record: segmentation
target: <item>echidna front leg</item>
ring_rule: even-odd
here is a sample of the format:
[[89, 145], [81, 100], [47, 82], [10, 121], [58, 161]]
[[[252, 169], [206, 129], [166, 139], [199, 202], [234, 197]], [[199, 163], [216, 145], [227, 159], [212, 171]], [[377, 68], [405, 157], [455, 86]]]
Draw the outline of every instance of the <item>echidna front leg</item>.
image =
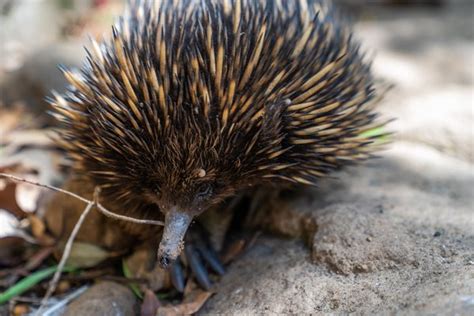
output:
[[193, 276], [201, 287], [208, 290], [212, 285], [210, 278], [210, 272], [214, 272], [219, 275], [225, 274], [225, 269], [219, 258], [219, 253], [222, 249], [228, 234], [229, 227], [236, 211], [236, 207], [239, 203], [242, 197], [238, 196], [208, 210], [196, 219], [196, 222], [191, 225], [185, 237], [184, 249], [179, 259], [170, 267], [171, 278], [173, 285], [178, 291], [182, 292], [185, 286], [186, 277]]
[[225, 273], [225, 269], [219, 258], [217, 253], [209, 241], [208, 234], [199, 222], [192, 226], [186, 234], [184, 250], [181, 259], [176, 260], [170, 269], [173, 286], [180, 292], [184, 291], [185, 283], [185, 266], [187, 266], [199, 285], [203, 288], [207, 290], [211, 289], [212, 284], [209, 277], [209, 271], [213, 271], [219, 275], [223, 275]]

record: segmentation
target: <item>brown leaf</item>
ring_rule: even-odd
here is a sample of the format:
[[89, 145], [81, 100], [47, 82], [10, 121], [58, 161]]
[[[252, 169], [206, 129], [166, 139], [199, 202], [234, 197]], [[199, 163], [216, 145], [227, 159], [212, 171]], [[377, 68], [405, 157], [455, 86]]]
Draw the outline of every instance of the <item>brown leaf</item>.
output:
[[196, 287], [192, 291], [185, 295], [183, 302], [179, 304], [175, 305], [170, 305], [159, 307], [157, 311], [156, 315], [163, 316], [191, 315], [199, 311], [208, 299], [212, 296], [213, 292], [208, 292]]
[[55, 241], [53, 237], [46, 233], [46, 226], [43, 220], [33, 214], [29, 214], [28, 219], [30, 226], [31, 232], [35, 238], [39, 245], [48, 246], [54, 245]]
[[52, 247], [44, 247], [46, 248], [42, 248], [35, 253], [30, 257], [29, 258], [23, 269], [27, 271], [30, 271], [35, 269], [39, 267], [43, 262], [46, 259], [53, 253], [54, 248]]
[[[33, 249], [31, 245], [24, 243], [24, 245], [28, 245], [30, 247], [25, 250], [22, 258], [16, 258], [19, 259], [16, 265], [15, 263], [16, 268], [7, 270], [0, 270], [0, 278], [6, 275], [24, 276], [29, 274], [29, 272], [39, 267], [53, 252], [53, 247], [40, 248], [36, 253], [32, 253]], [[21, 250], [21, 244], [20, 246], [7, 238], [0, 240], [0, 256], [2, 256], [2, 259], [7, 259], [9, 247], [12, 251], [9, 252], [19, 253], [20, 248]], [[26, 261], [23, 265], [18, 267], [18, 263]], [[0, 260], [0, 264], [3, 262]]]
[[[6, 179], [0, 179], [0, 209], [4, 209], [4, 210], [8, 211], [17, 217], [21, 219], [26, 217], [27, 213], [22, 210], [18, 205], [15, 198], [16, 183], [11, 182]], [[0, 171], [2, 171], [1, 169], [0, 167]]]
[[31, 213], [29, 217], [28, 215], [28, 219], [30, 223], [32, 233], [35, 238], [39, 238], [43, 236], [45, 232], [45, 225], [43, 221], [39, 218], [36, 216], [32, 214]]
[[89, 268], [95, 266], [114, 255], [95, 245], [81, 242], [74, 242], [72, 247], [71, 252], [67, 260], [67, 265], [79, 268]]
[[157, 310], [160, 305], [160, 303], [156, 296], [154, 292], [147, 288], [147, 289], [144, 290], [144, 298], [141, 306], [141, 310], [140, 315], [143, 316], [152, 316], [156, 315]]
[[[98, 211], [93, 210], [86, 218], [78, 233], [76, 240], [98, 246], [116, 252], [124, 252], [131, 248], [134, 244], [131, 236], [123, 233], [123, 229], [120, 228], [120, 222], [104, 216]], [[40, 208], [44, 211], [44, 218], [47, 229], [47, 231], [57, 239], [66, 239], [70, 234], [76, 225], [86, 206], [85, 203], [77, 199], [61, 193], [53, 193]], [[77, 194], [87, 199], [93, 199], [92, 195], [94, 188], [93, 184], [86, 181], [78, 181], [77, 178], [66, 182], [61, 188]]]

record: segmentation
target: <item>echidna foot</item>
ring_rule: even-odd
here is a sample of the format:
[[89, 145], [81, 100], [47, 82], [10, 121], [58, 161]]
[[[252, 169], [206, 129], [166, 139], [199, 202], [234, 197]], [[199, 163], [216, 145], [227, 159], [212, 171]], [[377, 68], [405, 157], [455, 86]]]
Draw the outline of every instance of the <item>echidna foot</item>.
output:
[[189, 270], [188, 277], [192, 276], [203, 289], [210, 290], [212, 286], [212, 283], [210, 279], [210, 270], [220, 275], [225, 274], [225, 269], [219, 258], [218, 254], [211, 245], [207, 237], [207, 234], [202, 226], [196, 224], [186, 233], [184, 251], [180, 258], [173, 263], [170, 269], [172, 284], [180, 292], [184, 291], [186, 280], [186, 267]]

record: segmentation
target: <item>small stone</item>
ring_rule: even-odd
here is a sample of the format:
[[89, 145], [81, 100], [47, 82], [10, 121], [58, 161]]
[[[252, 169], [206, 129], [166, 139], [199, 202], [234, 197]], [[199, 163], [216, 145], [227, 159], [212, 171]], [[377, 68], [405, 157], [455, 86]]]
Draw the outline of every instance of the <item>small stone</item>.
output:
[[378, 205], [377, 208], [378, 208], [378, 212], [381, 214], [385, 213], [384, 212], [384, 208], [383, 205]]
[[333, 299], [331, 300], [329, 305], [332, 310], [334, 310], [338, 308], [339, 306], [340, 305], [338, 300], [337, 299]]
[[121, 315], [119, 316], [136, 315], [137, 300], [132, 291], [127, 287], [114, 282], [105, 281], [94, 285], [78, 298], [70, 304], [64, 314], [65, 316], [94, 315]]

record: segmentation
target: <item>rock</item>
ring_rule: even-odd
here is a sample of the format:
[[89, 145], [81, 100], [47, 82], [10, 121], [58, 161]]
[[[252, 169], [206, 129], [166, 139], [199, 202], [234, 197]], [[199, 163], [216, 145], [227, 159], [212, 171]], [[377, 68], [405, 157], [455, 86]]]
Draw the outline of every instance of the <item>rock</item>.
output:
[[[284, 232], [291, 237], [308, 236], [309, 249], [301, 242], [264, 237], [241, 259], [232, 264], [218, 286], [218, 293], [208, 301], [201, 313], [234, 315], [247, 314], [322, 314], [331, 313], [382, 314], [393, 313], [414, 314], [468, 314], [474, 307], [472, 302], [474, 278], [474, 242], [472, 208], [473, 203], [474, 171], [470, 164], [443, 154], [431, 147], [400, 141], [384, 154], [385, 158], [337, 174], [339, 180], [324, 180], [319, 189], [299, 193], [278, 201], [266, 223], [270, 227]], [[282, 229], [286, 220], [290, 229]], [[433, 236], [437, 231], [443, 233]]]
[[138, 311], [138, 303], [136, 298], [132, 291], [128, 287], [113, 282], [105, 281], [97, 284], [88, 289], [87, 291], [69, 305], [64, 315], [67, 316], [86, 315], [90, 316], [101, 315], [119, 316], [136, 315]]
[[364, 314], [389, 314], [399, 312], [405, 314], [432, 313], [449, 314], [456, 312], [467, 315], [469, 310], [473, 310], [472, 298], [473, 268], [465, 263], [462, 258], [468, 254], [469, 248], [459, 253], [450, 264], [443, 260], [439, 254], [434, 254], [436, 264], [430, 265], [429, 260], [430, 252], [410, 243], [413, 253], [422, 252], [420, 266], [408, 265], [395, 265], [388, 270], [353, 274], [346, 276], [334, 274], [322, 264], [312, 264], [306, 248], [301, 242], [272, 238], [262, 238], [244, 257], [234, 263], [219, 285], [217, 294], [209, 300], [199, 314], [204, 315], [213, 314], [237, 315], [272, 314], [304, 314], [323, 315], [328, 313], [345, 314], [349, 313]]
[[317, 220], [318, 230], [314, 236], [313, 243], [312, 259], [316, 264], [323, 263], [332, 271], [347, 275], [351, 273], [363, 273], [386, 270], [407, 265], [417, 266], [415, 250], [412, 246], [413, 242], [404, 226], [392, 223], [386, 214], [380, 213], [377, 206], [368, 206], [361, 203], [356, 205], [342, 204], [335, 204], [323, 210]]

